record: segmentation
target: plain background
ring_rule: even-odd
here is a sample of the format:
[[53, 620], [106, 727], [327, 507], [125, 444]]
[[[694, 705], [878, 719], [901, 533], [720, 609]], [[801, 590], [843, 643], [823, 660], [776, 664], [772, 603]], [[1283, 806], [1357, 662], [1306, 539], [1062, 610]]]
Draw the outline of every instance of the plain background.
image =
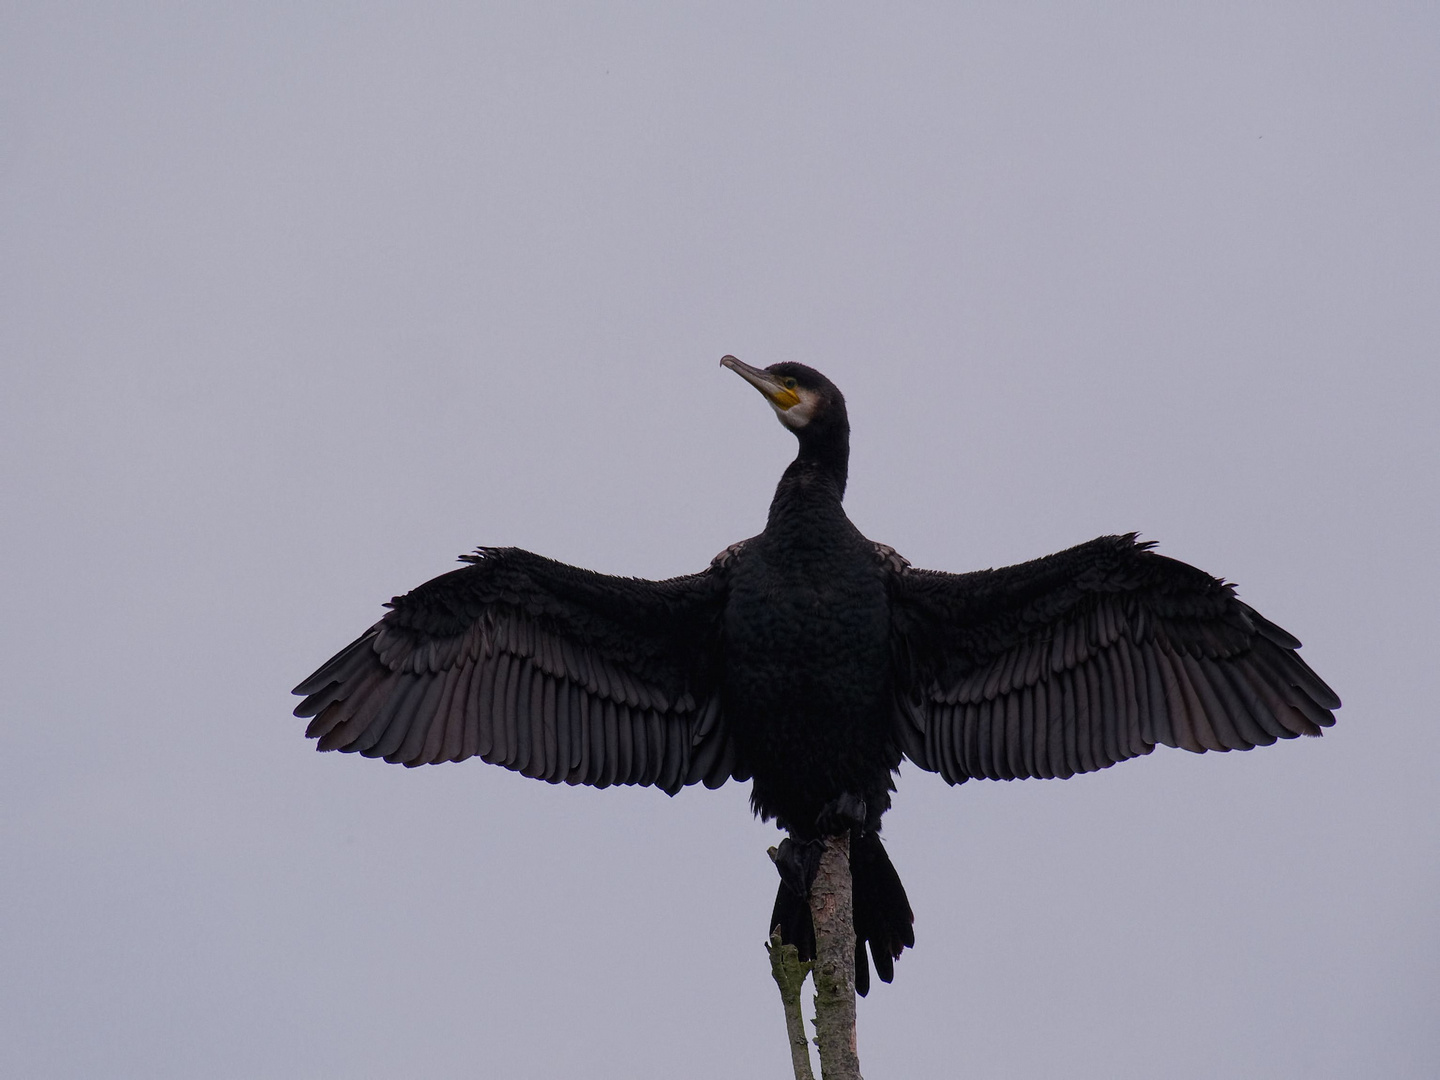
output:
[[1291, 631], [1347, 703], [1330, 735], [1244, 754], [1154, 756], [1069, 782], [946, 785], [908, 766], [885, 835], [916, 909], [918, 946], [860, 1007], [860, 1050], [867, 1077], [1432, 1077], [1440, 1073], [1436, 683], [1440, 434], [1440, 7], [1417, 4], [527, 4], [6, 4], [0, 12], [0, 596], [0, 1072], [12, 1077], [715, 1077], [787, 1075], [783, 1022], [760, 942], [776, 882], [743, 785], [681, 793], [551, 788], [478, 762], [414, 770], [310, 751], [287, 690], [409, 589], [479, 543], [519, 545], [603, 571], [658, 577], [698, 570], [726, 544], [755, 532], [794, 444], [751, 388], [716, 365], [720, 355], [813, 363], [846, 391], [855, 433], [849, 513], [920, 566], [962, 570], [1021, 561], [1106, 533], [1137, 529], [1171, 554], [1239, 582], [1242, 596]]

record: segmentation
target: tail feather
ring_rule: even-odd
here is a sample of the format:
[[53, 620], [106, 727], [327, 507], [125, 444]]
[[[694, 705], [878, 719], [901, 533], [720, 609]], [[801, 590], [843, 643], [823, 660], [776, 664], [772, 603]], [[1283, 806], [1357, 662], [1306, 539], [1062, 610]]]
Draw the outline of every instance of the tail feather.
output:
[[[852, 835], [850, 862], [856, 939], [856, 990], [865, 997], [870, 985], [870, 965], [867, 961], [867, 945], [876, 973], [883, 982], [892, 982], [894, 974], [894, 962], [905, 948], [914, 946], [913, 913], [903, 886], [876, 832], [867, 831]], [[815, 936], [807, 899], [782, 880], [778, 890], [769, 926], [780, 930], [782, 943], [796, 945], [801, 960], [813, 960], [815, 956]]]

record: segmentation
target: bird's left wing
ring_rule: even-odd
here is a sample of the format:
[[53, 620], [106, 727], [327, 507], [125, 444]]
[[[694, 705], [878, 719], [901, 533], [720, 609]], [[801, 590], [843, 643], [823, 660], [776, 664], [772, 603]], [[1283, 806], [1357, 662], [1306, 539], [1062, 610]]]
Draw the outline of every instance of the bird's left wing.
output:
[[654, 785], [670, 793], [700, 781], [713, 788], [739, 772], [715, 688], [726, 574], [719, 562], [703, 573], [658, 582], [597, 574], [516, 549], [489, 548], [464, 558], [471, 565], [441, 576], [392, 601], [383, 618], [299, 685], [297, 716], [313, 718], [306, 731], [322, 750], [343, 750], [413, 766], [476, 757], [552, 783]]
[[1298, 655], [1299, 641], [1237, 599], [1232, 586], [1184, 563], [1153, 553], [1132, 535], [1106, 537], [1018, 566], [959, 575], [912, 569], [893, 557], [890, 575], [899, 687], [894, 734], [907, 757], [955, 784], [971, 778], [1066, 777], [1107, 767], [1165, 744], [1195, 751], [1244, 749], [1302, 735], [1319, 735], [1341, 701]]

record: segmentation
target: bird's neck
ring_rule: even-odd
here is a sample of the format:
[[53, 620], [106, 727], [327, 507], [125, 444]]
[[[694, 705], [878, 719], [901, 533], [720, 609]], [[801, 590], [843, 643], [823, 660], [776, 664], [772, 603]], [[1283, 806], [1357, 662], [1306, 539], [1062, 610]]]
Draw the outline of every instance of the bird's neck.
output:
[[807, 532], [831, 517], [837, 522], [845, 520], [842, 502], [846, 486], [848, 467], [848, 438], [842, 437], [838, 444], [817, 444], [813, 441], [803, 442], [796, 458], [786, 469], [778, 485], [770, 508], [767, 531], [785, 531], [788, 525], [798, 523]]
[[834, 488], [837, 501], [843, 499], [848, 478], [849, 438], [848, 425], [821, 432], [800, 432], [800, 447], [796, 458], [786, 470], [785, 478], [803, 476], [810, 480], [828, 481]]

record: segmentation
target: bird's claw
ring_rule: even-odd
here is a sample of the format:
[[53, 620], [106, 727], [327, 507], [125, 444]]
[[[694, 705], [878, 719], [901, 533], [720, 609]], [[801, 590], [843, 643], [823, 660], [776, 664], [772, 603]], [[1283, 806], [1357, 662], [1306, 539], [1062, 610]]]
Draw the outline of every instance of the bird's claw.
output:
[[863, 800], [851, 794], [843, 793], [822, 808], [816, 820], [817, 831], [823, 836], [836, 836], [849, 833], [864, 827], [866, 818], [866, 805]]
[[812, 884], [818, 871], [820, 860], [824, 850], [824, 841], [816, 840], [801, 842], [787, 836], [781, 842], [772, 857], [784, 885], [803, 900], [808, 900]]

